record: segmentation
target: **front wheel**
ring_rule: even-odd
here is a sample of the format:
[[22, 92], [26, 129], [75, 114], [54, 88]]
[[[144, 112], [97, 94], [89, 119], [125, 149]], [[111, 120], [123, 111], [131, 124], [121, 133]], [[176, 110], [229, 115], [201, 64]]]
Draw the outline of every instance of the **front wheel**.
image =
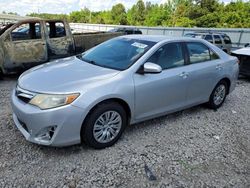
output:
[[92, 111], [90, 113], [87, 117], [85, 122], [83, 125], [81, 133], [82, 140], [88, 145], [94, 148], [99, 149], [100, 149], [111, 146], [120, 138], [127, 124], [127, 116], [125, 111], [123, 107], [119, 104], [115, 102], [106, 102], [99, 105]]
[[209, 103], [208, 101], [208, 106], [213, 109], [217, 109], [222, 106], [222, 105], [224, 102], [226, 98], [228, 89], [228, 85], [226, 81], [223, 80], [219, 82], [214, 89], [211, 95], [210, 96]]

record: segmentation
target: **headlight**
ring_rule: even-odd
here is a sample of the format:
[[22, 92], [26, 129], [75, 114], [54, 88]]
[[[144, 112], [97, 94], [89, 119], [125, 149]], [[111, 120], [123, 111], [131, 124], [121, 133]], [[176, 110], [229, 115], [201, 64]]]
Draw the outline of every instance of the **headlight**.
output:
[[41, 109], [48, 109], [63, 106], [71, 103], [79, 96], [78, 92], [77, 94], [58, 95], [42, 94], [38, 94], [33, 98], [32, 99], [29, 103], [30, 104], [37, 106]]

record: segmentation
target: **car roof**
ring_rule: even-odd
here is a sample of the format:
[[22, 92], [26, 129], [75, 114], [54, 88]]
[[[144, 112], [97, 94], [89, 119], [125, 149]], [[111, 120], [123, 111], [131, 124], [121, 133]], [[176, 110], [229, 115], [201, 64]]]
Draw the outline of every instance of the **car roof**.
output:
[[171, 36], [157, 35], [122, 35], [124, 36], [120, 36], [120, 38], [124, 38], [133, 39], [149, 41], [158, 43], [159, 42], [176, 41], [201, 41], [202, 39], [193, 38], [187, 37], [175, 37]]
[[194, 32], [186, 33], [185, 35], [189, 34], [196, 35], [196, 34], [201, 35], [208, 34], [213, 35], [211, 34], [222, 35], [227, 36], [227, 34], [226, 33], [214, 32], [207, 32], [203, 31], [205, 32]]

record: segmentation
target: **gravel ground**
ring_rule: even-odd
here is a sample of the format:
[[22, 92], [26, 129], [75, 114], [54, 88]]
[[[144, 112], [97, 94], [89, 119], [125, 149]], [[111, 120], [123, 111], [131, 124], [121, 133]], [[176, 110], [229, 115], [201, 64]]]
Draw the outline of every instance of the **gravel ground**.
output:
[[53, 148], [40, 146], [28, 143], [14, 125], [11, 114], [10, 99], [10, 92], [16, 83], [16, 78], [10, 78], [0, 81], [0, 187], [126, 187], [204, 187], [230, 187], [241, 188], [250, 187], [250, 87], [250, 80], [239, 79], [237, 89], [229, 95], [224, 105], [216, 111], [210, 110], [200, 106], [128, 127], [120, 140], [112, 147], [101, 150], [96, 150], [80, 145], [64, 148]]

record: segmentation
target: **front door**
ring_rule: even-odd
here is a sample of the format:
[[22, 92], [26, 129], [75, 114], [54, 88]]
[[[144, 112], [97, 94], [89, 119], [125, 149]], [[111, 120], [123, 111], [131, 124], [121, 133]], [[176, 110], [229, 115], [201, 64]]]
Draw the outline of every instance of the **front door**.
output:
[[10, 40], [9, 40], [4, 43], [6, 50], [7, 48], [8, 55], [8, 59], [14, 64], [23, 64], [23, 66], [26, 66], [26, 64], [39, 64], [47, 61], [48, 59], [46, 43], [46, 41], [44, 37], [44, 32], [42, 26], [40, 22], [30, 22], [28, 23], [24, 23], [18, 26], [14, 29], [12, 31], [10, 35]]
[[177, 110], [185, 106], [186, 102], [186, 96], [188, 75], [185, 72], [183, 48], [181, 43], [168, 43], [162, 47], [157, 50], [147, 61], [148, 62], [156, 63], [162, 67], [163, 71], [158, 74], [134, 74], [135, 92], [135, 105], [136, 119], [141, 120], [167, 113], [173, 111]]

